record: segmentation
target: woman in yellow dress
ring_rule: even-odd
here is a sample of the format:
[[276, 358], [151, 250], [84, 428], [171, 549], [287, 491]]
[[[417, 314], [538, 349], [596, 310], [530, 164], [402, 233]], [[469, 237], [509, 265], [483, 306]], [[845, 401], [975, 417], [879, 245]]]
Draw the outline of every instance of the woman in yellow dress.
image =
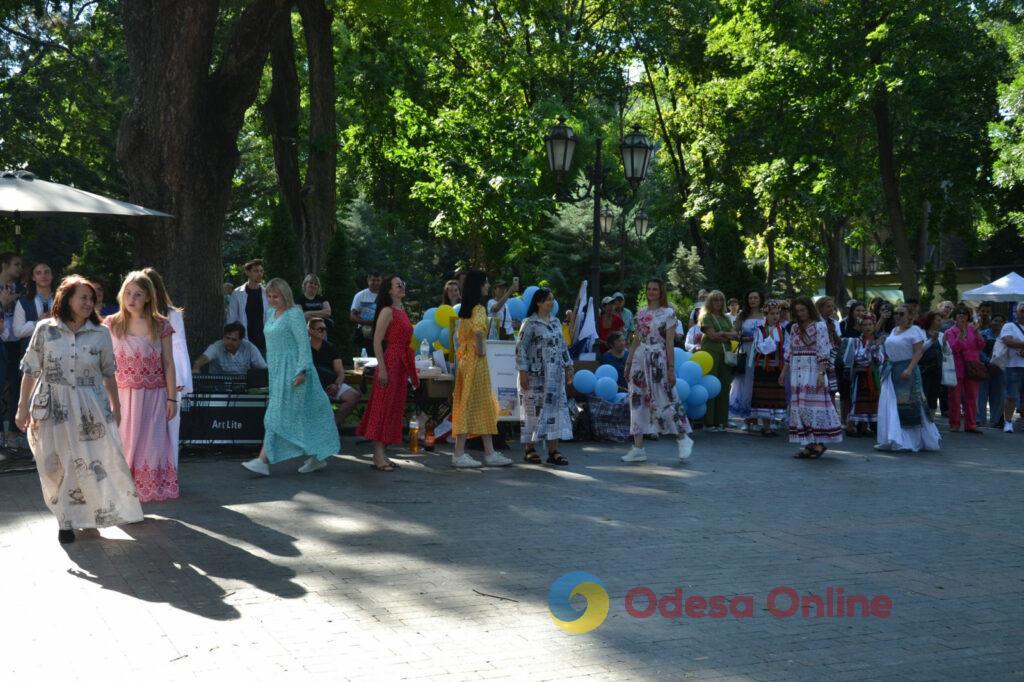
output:
[[484, 463], [490, 466], [508, 466], [512, 460], [494, 451], [492, 437], [497, 431], [498, 403], [492, 390], [486, 352], [486, 341], [488, 330], [488, 321], [485, 306], [489, 285], [487, 274], [473, 269], [467, 274], [463, 288], [457, 335], [458, 344], [456, 377], [453, 402], [453, 432], [455, 439], [452, 466], [460, 468], [479, 468], [482, 463], [464, 452], [469, 433], [481, 436], [485, 451]]

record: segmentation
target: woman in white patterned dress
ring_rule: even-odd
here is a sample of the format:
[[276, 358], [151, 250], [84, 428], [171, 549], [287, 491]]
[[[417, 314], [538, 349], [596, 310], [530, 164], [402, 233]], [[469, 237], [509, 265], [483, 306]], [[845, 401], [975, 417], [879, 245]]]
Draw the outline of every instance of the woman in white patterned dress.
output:
[[621, 459], [626, 462], [641, 462], [647, 460], [643, 440], [645, 435], [671, 434], [676, 436], [678, 455], [681, 461], [691, 456], [693, 442], [687, 435], [691, 429], [682, 404], [675, 391], [676, 377], [674, 371], [674, 336], [677, 322], [676, 313], [667, 303], [667, 292], [661, 279], [653, 278], [648, 281], [646, 290], [648, 307], [640, 310], [635, 316], [636, 332], [629, 352], [625, 370], [629, 391], [631, 425], [630, 430], [635, 445]]
[[564, 340], [560, 322], [552, 315], [554, 299], [549, 288], [539, 288], [532, 298], [521, 330], [516, 352], [519, 381], [521, 409], [521, 442], [525, 444], [524, 462], [540, 465], [541, 461], [536, 451], [536, 444], [543, 440], [546, 446], [548, 464], [564, 466], [569, 462], [558, 450], [558, 441], [572, 439], [572, 427], [565, 384], [573, 378], [573, 364]]
[[793, 302], [792, 307], [795, 323], [792, 328], [789, 344], [786, 348], [785, 363], [779, 382], [783, 385], [788, 374], [790, 383], [789, 424], [790, 441], [804, 446], [794, 457], [818, 459], [827, 449], [826, 443], [841, 442], [843, 430], [829, 388], [827, 376], [832, 366], [832, 347], [825, 321], [821, 320], [810, 297], [798, 297]]
[[734, 369], [734, 376], [729, 395], [729, 417], [743, 419], [749, 432], [757, 422], [756, 417], [752, 417], [751, 410], [754, 377], [753, 360], [756, 350], [753, 345], [757, 330], [763, 326], [765, 317], [762, 311], [764, 298], [758, 290], [750, 290], [744, 294], [744, 303], [734, 323], [739, 335], [741, 358], [740, 363]]
[[21, 364], [23, 375], [16, 425], [26, 433], [35, 459], [45, 504], [58, 519], [60, 543], [74, 542], [74, 528], [98, 528], [142, 521], [143, 513], [118, 431], [120, 408], [111, 335], [100, 323], [95, 308], [96, 295], [90, 283], [78, 276], [66, 277], [56, 292], [52, 317], [38, 321]]

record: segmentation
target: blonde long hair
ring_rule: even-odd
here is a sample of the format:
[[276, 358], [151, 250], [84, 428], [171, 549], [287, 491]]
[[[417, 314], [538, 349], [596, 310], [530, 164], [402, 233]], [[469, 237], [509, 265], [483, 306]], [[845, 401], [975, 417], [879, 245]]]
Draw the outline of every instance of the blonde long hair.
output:
[[162, 316], [168, 316], [171, 310], [181, 312], [183, 309], [174, 305], [161, 276], [158, 271], [151, 267], [146, 267], [142, 271], [153, 283], [156, 295], [155, 298], [157, 310]]
[[[705, 325], [705, 318], [710, 314], [716, 314], [720, 316], [724, 316], [725, 308], [725, 298], [723, 293], [719, 290], [712, 290], [707, 296], [701, 309], [701, 313], [699, 317], [698, 324], [702, 329]], [[721, 302], [721, 307], [718, 313], [711, 313], [711, 304], [713, 300], [717, 300]]]
[[157, 311], [157, 294], [152, 280], [142, 271], [131, 271], [126, 277], [117, 295], [119, 311], [109, 316], [111, 332], [120, 339], [128, 333], [129, 316], [125, 309], [124, 298], [127, 287], [132, 284], [136, 285], [146, 293], [148, 299], [143, 310], [143, 318], [148, 320], [150, 328], [150, 336], [152, 340], [159, 339], [164, 324], [168, 319]]
[[285, 309], [287, 310], [295, 306], [294, 296], [290, 286], [283, 278], [273, 278], [267, 283], [266, 287], [267, 291], [273, 290], [280, 294], [284, 300], [285, 304]]

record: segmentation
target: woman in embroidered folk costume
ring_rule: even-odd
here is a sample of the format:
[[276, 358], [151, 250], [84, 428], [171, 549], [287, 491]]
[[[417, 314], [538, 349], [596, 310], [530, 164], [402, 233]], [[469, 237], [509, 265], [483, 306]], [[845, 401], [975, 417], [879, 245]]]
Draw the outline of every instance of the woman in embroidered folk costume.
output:
[[682, 404], [675, 389], [676, 379], [674, 364], [674, 338], [677, 321], [675, 310], [669, 306], [664, 282], [656, 277], [648, 280], [646, 292], [648, 306], [638, 311], [635, 317], [636, 331], [628, 356], [625, 371], [629, 387], [630, 415], [630, 432], [633, 437], [633, 446], [621, 459], [625, 462], [642, 462], [647, 459], [644, 444], [644, 435], [675, 435], [679, 460], [688, 459], [692, 452], [693, 441], [687, 435], [691, 429]]
[[790, 387], [790, 400], [788, 413], [790, 441], [804, 446], [794, 457], [801, 458], [819, 458], [827, 448], [826, 443], [842, 442], [842, 426], [833, 402], [827, 375], [832, 368], [833, 348], [828, 327], [832, 322], [820, 318], [813, 302], [807, 297], [797, 297], [792, 304], [794, 323], [785, 356], [785, 363], [779, 382], [782, 386], [788, 374]]
[[751, 370], [754, 351], [753, 345], [756, 331], [764, 325], [765, 319], [763, 308], [764, 299], [761, 293], [755, 289], [745, 292], [742, 307], [734, 322], [735, 329], [739, 334], [739, 345], [738, 363], [734, 370], [735, 374], [729, 393], [729, 416], [743, 419], [747, 430], [753, 429], [757, 421], [750, 412], [754, 378], [754, 374]]
[[16, 421], [18, 427], [26, 431], [36, 463], [45, 503], [58, 519], [60, 543], [73, 542], [75, 528], [96, 528], [141, 521], [143, 516], [132, 475], [126, 462], [117, 426], [121, 415], [111, 335], [99, 323], [95, 307], [96, 294], [90, 284], [81, 277], [73, 276], [65, 279], [56, 292], [52, 316], [37, 323], [21, 364], [23, 375]]
[[524, 461], [531, 464], [540, 464], [541, 460], [536, 451], [536, 444], [543, 440], [547, 450], [547, 463], [564, 466], [569, 462], [558, 450], [558, 441], [572, 439], [572, 427], [565, 384], [573, 377], [573, 364], [564, 339], [559, 321], [552, 314], [555, 299], [548, 288], [539, 288], [533, 296], [520, 332], [516, 355], [519, 377], [519, 391], [521, 407], [521, 440], [525, 445]]
[[484, 462], [489, 466], [508, 466], [512, 461], [493, 450], [492, 435], [497, 433], [497, 421], [498, 407], [496, 397], [492, 390], [486, 351], [486, 339], [488, 332], [488, 321], [484, 305], [489, 287], [487, 276], [484, 272], [474, 270], [467, 274], [464, 285], [457, 331], [458, 344], [456, 378], [453, 400], [453, 433], [455, 437], [452, 465], [461, 468], [473, 468], [481, 466], [480, 462], [465, 453], [465, 444], [470, 433], [481, 436], [485, 450]]
[[857, 319], [862, 335], [855, 338], [845, 337], [843, 368], [848, 377], [846, 382], [850, 388], [848, 403], [851, 407], [847, 420], [847, 436], [868, 436], [877, 424], [878, 406], [881, 385], [880, 374], [885, 358], [883, 341], [876, 336], [876, 321], [873, 314], [865, 313]]
[[882, 373], [878, 415], [878, 422], [875, 448], [881, 450], [938, 450], [940, 441], [938, 429], [931, 420], [924, 391], [919, 364], [929, 335], [920, 327], [914, 324], [905, 305], [899, 305], [894, 310], [895, 326], [885, 338], [884, 345], [886, 360]]
[[122, 412], [119, 429], [125, 452], [141, 501], [148, 502], [176, 499], [179, 495], [178, 478], [168, 424], [177, 414], [177, 391], [172, 342], [173, 329], [168, 320], [156, 310], [156, 290], [151, 280], [140, 270], [128, 274], [118, 294], [120, 310], [102, 322], [110, 329], [117, 367], [116, 376]]
[[784, 424], [786, 419], [786, 389], [778, 383], [784, 362], [785, 345], [788, 341], [788, 336], [779, 318], [780, 311], [778, 302], [770, 301], [766, 307], [764, 324], [754, 331], [752, 373], [753, 377], [750, 418], [761, 420], [761, 433], [765, 436], [776, 436], [773, 425], [777, 422]]
[[282, 278], [274, 278], [267, 283], [266, 292], [269, 308], [264, 328], [267, 350], [269, 400], [264, 418], [265, 435], [263, 445], [257, 457], [242, 464], [246, 469], [264, 476], [269, 475], [269, 464], [304, 455], [308, 457], [298, 469], [298, 473], [311, 473], [327, 466], [325, 460], [339, 452], [340, 442], [329, 399], [321, 386], [313, 363], [311, 346], [303, 310], [295, 304], [290, 286]]

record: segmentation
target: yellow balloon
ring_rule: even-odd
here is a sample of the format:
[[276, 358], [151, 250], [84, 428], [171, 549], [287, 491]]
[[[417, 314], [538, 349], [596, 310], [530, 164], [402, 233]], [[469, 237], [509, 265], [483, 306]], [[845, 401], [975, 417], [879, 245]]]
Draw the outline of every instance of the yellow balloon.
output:
[[437, 308], [434, 318], [437, 324], [443, 329], [449, 327], [449, 323], [452, 318], [456, 317], [456, 313], [453, 307], [449, 305], [442, 305]]
[[414, 350], [414, 351], [418, 350], [421, 342], [418, 340], [413, 336], [411, 339], [410, 344], [410, 348]]
[[437, 350], [443, 350], [443, 347], [439, 341], [435, 341], [433, 345], [434, 349]]
[[691, 360], [697, 363], [701, 368], [704, 375], [708, 374], [714, 366], [713, 357], [706, 351], [698, 351], [692, 355]]

